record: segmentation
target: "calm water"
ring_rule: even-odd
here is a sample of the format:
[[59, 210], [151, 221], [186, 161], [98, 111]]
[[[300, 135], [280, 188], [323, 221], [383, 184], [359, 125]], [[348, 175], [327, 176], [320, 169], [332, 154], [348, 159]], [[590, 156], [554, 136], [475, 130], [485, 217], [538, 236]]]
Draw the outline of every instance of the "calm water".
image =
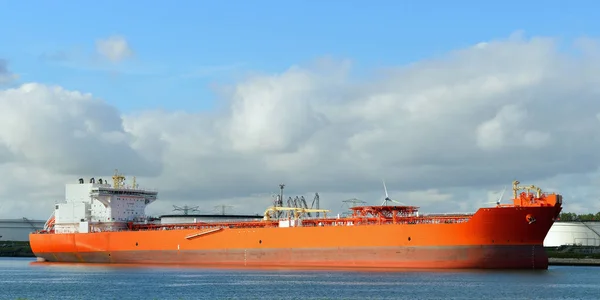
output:
[[230, 270], [187, 268], [102, 266], [41, 264], [29, 259], [0, 258], [0, 299], [120, 299], [449, 299], [600, 299], [600, 267], [552, 267], [547, 271], [504, 272], [500, 271], [437, 271], [371, 272], [274, 270]]

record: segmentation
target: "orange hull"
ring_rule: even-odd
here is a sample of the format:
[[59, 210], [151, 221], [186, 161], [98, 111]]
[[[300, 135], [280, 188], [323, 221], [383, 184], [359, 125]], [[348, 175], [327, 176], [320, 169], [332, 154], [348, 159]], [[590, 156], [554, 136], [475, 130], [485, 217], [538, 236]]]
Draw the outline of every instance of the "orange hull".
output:
[[[30, 244], [35, 255], [51, 262], [124, 263], [157, 263], [236, 266], [338, 267], [425, 268], [490, 268], [513, 269], [548, 269], [548, 260], [542, 245], [545, 237], [561, 209], [560, 205], [552, 206], [521, 206], [486, 208], [479, 209], [467, 222], [446, 224], [376, 224], [349, 226], [295, 227], [284, 228], [268, 227], [225, 228], [221, 230], [191, 237], [195, 234], [202, 233], [202, 229], [151, 230], [64, 234], [36, 233], [30, 235]], [[536, 221], [531, 222], [532, 215]]]

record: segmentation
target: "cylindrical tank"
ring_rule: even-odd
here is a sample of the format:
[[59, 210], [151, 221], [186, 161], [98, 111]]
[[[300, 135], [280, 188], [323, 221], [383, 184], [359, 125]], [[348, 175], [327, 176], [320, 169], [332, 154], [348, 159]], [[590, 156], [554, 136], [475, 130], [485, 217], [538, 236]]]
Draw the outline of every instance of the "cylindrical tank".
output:
[[557, 247], [563, 245], [600, 246], [600, 222], [595, 221], [581, 222], [568, 222], [555, 222], [548, 233], [544, 241], [544, 247]]
[[24, 218], [19, 219], [0, 219], [0, 241], [29, 241], [29, 233], [34, 231], [43, 229], [45, 221], [41, 220], [31, 220]]

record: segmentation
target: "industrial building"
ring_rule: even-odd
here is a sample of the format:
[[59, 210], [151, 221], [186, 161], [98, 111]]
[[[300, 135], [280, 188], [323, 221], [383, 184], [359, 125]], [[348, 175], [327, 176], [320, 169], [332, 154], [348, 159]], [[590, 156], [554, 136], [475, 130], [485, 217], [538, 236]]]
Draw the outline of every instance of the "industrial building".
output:
[[557, 247], [563, 245], [600, 246], [600, 221], [587, 221], [585, 222], [555, 222], [548, 233], [544, 241], [544, 247]]
[[34, 231], [43, 229], [45, 222], [44, 220], [32, 220], [25, 218], [19, 219], [0, 219], [0, 242], [5, 241], [29, 241], [29, 233]]

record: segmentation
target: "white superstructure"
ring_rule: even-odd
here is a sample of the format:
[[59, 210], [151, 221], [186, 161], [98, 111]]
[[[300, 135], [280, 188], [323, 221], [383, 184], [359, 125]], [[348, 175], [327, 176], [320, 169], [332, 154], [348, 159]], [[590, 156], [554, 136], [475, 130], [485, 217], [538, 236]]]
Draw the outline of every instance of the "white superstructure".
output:
[[80, 233], [95, 232], [107, 230], [118, 230], [126, 227], [128, 222], [145, 220], [145, 209], [147, 205], [157, 200], [157, 190], [140, 189], [136, 183], [134, 178], [131, 186], [124, 185], [125, 177], [115, 171], [112, 185], [101, 179], [96, 180], [92, 177], [87, 184], [81, 177], [78, 184], [66, 184], [65, 191], [65, 201], [56, 204], [54, 213], [46, 224], [47, 229], [53, 228], [56, 233]]

